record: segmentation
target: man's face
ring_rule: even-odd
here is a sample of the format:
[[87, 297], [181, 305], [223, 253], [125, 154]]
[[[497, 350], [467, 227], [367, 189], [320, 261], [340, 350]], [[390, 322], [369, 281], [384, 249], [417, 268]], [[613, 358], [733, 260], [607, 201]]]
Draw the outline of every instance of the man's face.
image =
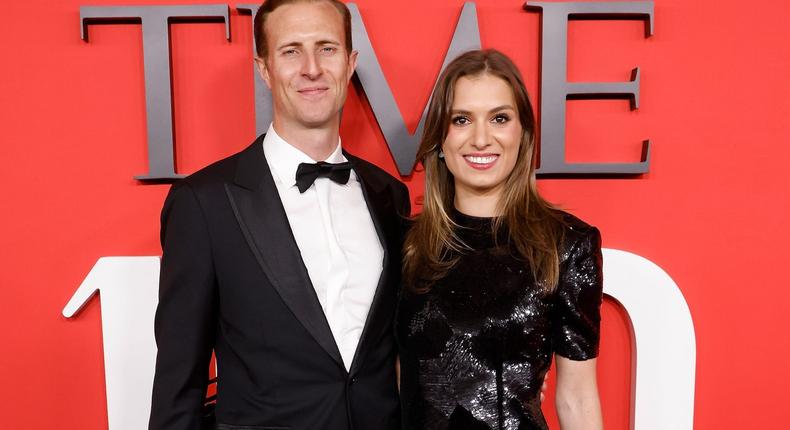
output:
[[348, 84], [356, 64], [357, 52], [348, 53], [344, 44], [345, 36], [342, 15], [329, 2], [299, 2], [279, 7], [268, 16], [264, 25], [268, 46], [268, 56], [264, 59], [256, 59], [262, 77], [272, 92], [275, 124], [280, 128], [279, 132], [286, 132], [290, 129], [313, 129], [339, 125], [339, 112], [346, 98]]

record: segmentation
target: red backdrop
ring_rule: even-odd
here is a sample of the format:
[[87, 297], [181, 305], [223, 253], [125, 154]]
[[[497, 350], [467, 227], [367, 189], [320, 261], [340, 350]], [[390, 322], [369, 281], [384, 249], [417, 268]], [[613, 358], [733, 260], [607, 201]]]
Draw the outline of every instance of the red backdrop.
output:
[[[539, 182], [544, 195], [601, 229], [605, 247], [623, 249], [653, 260], [673, 277], [689, 303], [697, 335], [696, 429], [785, 428], [785, 386], [790, 370], [784, 362], [790, 351], [786, 242], [790, 242], [786, 171], [790, 155], [790, 84], [790, 26], [790, 6], [779, 0], [747, 4], [730, 0], [656, 0], [654, 36], [645, 40], [641, 21], [582, 21], [570, 23], [568, 59], [570, 81], [628, 81], [632, 66], [642, 69], [641, 109], [631, 112], [626, 101], [572, 101], [568, 103], [568, 158], [572, 161], [637, 161], [643, 138], [654, 142], [650, 174], [631, 179], [552, 179]], [[0, 31], [0, 138], [2, 203], [0, 284], [3, 292], [0, 368], [4, 370], [3, 428], [21, 429], [103, 429], [107, 428], [99, 302], [95, 299], [74, 321], [62, 318], [60, 311], [99, 257], [114, 255], [159, 255], [158, 214], [168, 186], [141, 184], [132, 177], [147, 171], [142, 46], [140, 25], [92, 25], [89, 44], [80, 40], [79, 6], [122, 4], [126, 1], [3, 1]], [[232, 42], [225, 41], [223, 23], [173, 24], [172, 29], [173, 85], [178, 172], [188, 173], [246, 146], [254, 137], [250, 18], [231, 9]], [[357, 0], [375, 49], [399, 106], [412, 130], [416, 127], [460, 13], [462, 0], [404, 0], [396, 2]], [[534, 103], [539, 97], [539, 12], [522, 12], [520, 0], [481, 0], [477, 3], [483, 47], [496, 47], [511, 56], [522, 69]], [[623, 314], [606, 302], [599, 375], [607, 429], [628, 428], [630, 344]], [[352, 91], [347, 103], [341, 133], [346, 148], [393, 172], [397, 172], [365, 98]], [[414, 198], [421, 193], [421, 175], [406, 178]], [[198, 0], [170, 2], [138, 0], [137, 4], [210, 3]]]

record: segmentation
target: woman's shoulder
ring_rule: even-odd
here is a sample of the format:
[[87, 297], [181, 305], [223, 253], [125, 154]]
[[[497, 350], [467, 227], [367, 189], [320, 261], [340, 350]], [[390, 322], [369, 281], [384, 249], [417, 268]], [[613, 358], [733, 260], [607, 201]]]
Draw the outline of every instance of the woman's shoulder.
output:
[[559, 209], [554, 209], [557, 218], [561, 220], [566, 233], [573, 233], [582, 234], [587, 233], [596, 228], [578, 217], [566, 211]]
[[592, 247], [600, 247], [600, 232], [596, 227], [588, 223], [576, 216], [563, 210], [555, 209], [557, 217], [561, 223], [563, 231], [563, 237], [560, 250], [560, 254], [563, 261], [569, 256], [575, 248], [583, 247], [587, 248]]

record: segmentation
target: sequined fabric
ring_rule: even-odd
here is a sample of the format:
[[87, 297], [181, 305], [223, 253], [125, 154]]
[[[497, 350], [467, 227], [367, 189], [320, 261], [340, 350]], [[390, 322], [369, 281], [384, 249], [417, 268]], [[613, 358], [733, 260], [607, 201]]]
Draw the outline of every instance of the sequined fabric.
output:
[[515, 257], [504, 230], [495, 241], [491, 232], [492, 219], [466, 216], [457, 212], [452, 215], [461, 228], [458, 235], [473, 249], [463, 253], [458, 264], [426, 294], [415, 294], [404, 290], [400, 301], [396, 327], [400, 349], [401, 371], [401, 394], [405, 427], [414, 430], [513, 430], [548, 428], [540, 408], [539, 391], [554, 352], [575, 361], [597, 357], [602, 287], [600, 237], [598, 230], [569, 215], [565, 216], [568, 224], [561, 250], [560, 280], [556, 290], [548, 295], [539, 291], [526, 264]]

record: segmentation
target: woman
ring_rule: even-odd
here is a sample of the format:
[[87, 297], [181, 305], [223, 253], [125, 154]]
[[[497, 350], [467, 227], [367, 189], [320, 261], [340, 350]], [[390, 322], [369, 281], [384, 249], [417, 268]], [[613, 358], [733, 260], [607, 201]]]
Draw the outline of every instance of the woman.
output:
[[535, 179], [534, 114], [520, 75], [513, 62], [496, 50], [465, 52], [446, 67], [434, 91], [417, 160], [421, 160], [426, 171], [424, 209], [407, 234], [404, 250], [404, 289], [399, 306], [397, 325], [401, 365], [401, 393], [406, 427], [413, 429], [547, 429], [540, 405], [540, 387], [555, 352], [557, 371], [556, 406], [562, 429], [602, 429], [595, 371], [598, 344], [602, 284], [599, 230], [549, 204], [538, 195]]

